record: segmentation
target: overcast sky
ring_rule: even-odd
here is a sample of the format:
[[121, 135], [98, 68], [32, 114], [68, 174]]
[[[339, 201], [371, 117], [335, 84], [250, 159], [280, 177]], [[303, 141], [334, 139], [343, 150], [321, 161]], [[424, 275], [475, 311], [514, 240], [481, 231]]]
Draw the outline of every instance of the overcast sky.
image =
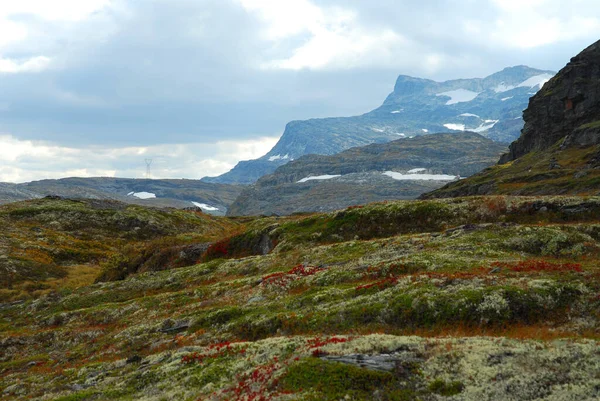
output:
[[392, 89], [397, 75], [404, 74], [440, 80], [486, 76], [508, 66], [523, 64], [542, 69], [559, 70], [574, 55], [600, 38], [600, 8], [595, 0], [256, 0], [0, 0], [0, 181], [18, 182], [69, 176], [100, 176], [141, 177], [145, 172], [144, 158], [153, 158], [153, 177], [194, 178], [223, 173], [240, 160], [260, 157], [274, 145], [289, 120], [361, 114], [378, 106]]

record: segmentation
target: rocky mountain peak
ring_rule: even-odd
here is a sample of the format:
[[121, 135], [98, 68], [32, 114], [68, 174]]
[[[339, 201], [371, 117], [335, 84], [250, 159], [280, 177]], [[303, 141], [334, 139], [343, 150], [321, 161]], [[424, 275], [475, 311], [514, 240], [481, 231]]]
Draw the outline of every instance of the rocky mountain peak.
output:
[[505, 163], [516, 159], [534, 150], [545, 150], [564, 138], [562, 147], [575, 146], [588, 146], [600, 143], [600, 40], [584, 50], [578, 55], [572, 58], [570, 62], [534, 96], [530, 99], [529, 104], [523, 115], [525, 122], [520, 138], [511, 144], [509, 152], [501, 158], [500, 163]]

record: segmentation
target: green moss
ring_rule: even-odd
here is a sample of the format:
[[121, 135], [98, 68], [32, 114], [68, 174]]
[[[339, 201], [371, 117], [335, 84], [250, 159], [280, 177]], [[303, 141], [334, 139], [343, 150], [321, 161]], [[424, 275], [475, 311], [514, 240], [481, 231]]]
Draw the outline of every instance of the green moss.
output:
[[93, 390], [84, 390], [86, 391], [82, 391], [68, 395], [59, 397], [54, 399], [54, 401], [81, 401], [91, 399], [96, 399], [97, 392]]
[[447, 382], [441, 379], [437, 379], [429, 384], [428, 387], [431, 392], [444, 396], [448, 397], [456, 395], [461, 393], [464, 389], [464, 385], [459, 381]]
[[583, 125], [578, 128], [582, 129], [589, 129], [600, 128], [600, 120], [592, 122]]
[[324, 361], [317, 358], [308, 358], [290, 366], [287, 372], [280, 381], [280, 386], [282, 390], [293, 392], [308, 392], [313, 391], [317, 393], [317, 399], [328, 400], [338, 400], [348, 396], [355, 400], [373, 400], [373, 391], [393, 386], [394, 378], [392, 374], [374, 371], [340, 363]]

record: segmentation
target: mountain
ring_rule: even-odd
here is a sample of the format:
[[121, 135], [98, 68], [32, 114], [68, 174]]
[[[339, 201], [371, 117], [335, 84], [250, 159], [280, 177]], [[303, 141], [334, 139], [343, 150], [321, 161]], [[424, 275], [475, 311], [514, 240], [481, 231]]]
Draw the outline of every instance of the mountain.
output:
[[452, 183], [441, 189], [425, 196], [432, 197], [460, 196], [478, 194], [502, 194], [525, 195], [554, 194], [600, 194], [600, 40], [571, 59], [569, 63], [534, 96], [530, 100], [528, 108], [524, 112], [525, 125], [519, 138], [510, 145], [509, 152], [500, 159], [499, 165], [488, 169], [468, 179]]
[[242, 187], [233, 185], [204, 183], [198, 180], [176, 179], [136, 179], [101, 177], [94, 178], [67, 178], [55, 180], [43, 180], [20, 184], [10, 184], [0, 183], [0, 204], [21, 200], [40, 198], [49, 195], [70, 198], [97, 199], [107, 199], [118, 200], [126, 203], [160, 207], [172, 207], [179, 208], [200, 207], [203, 211], [213, 214], [225, 214], [229, 206], [241, 192]]
[[307, 154], [331, 155], [350, 148], [375, 143], [387, 142], [395, 139], [424, 135], [430, 132], [450, 132], [471, 131], [479, 133], [495, 141], [508, 143], [517, 138], [523, 125], [522, 112], [531, 96], [537, 92], [543, 83], [553, 76], [554, 72], [534, 69], [524, 66], [509, 67], [485, 78], [463, 79], [441, 82], [401, 75], [397, 80], [393, 91], [379, 108], [359, 116], [350, 117], [315, 119], [289, 122], [281, 138], [271, 151], [259, 159], [241, 162], [229, 172], [217, 177], [205, 177], [201, 181], [209, 182], [249, 184], [274, 171], [278, 167]]
[[427, 135], [349, 149], [335, 155], [305, 155], [280, 167], [272, 174], [262, 177], [252, 186], [245, 188], [228, 210], [228, 215], [283, 215], [301, 212], [329, 211], [342, 209], [354, 205], [361, 205], [372, 202], [397, 199], [414, 199], [423, 193], [440, 187], [459, 176], [469, 176], [493, 164], [506, 149], [506, 145], [500, 144], [475, 133], [451, 133]]

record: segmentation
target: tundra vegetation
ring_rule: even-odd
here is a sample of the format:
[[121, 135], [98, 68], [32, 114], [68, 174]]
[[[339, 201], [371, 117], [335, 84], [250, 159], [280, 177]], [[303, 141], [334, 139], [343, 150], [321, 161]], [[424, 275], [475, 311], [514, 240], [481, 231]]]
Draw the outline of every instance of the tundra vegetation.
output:
[[224, 218], [188, 211], [150, 209], [116, 202], [44, 199], [1, 206], [0, 399], [79, 400], [528, 400], [588, 400], [600, 398], [600, 197], [517, 197], [495, 196], [370, 204], [332, 213], [273, 217]]

